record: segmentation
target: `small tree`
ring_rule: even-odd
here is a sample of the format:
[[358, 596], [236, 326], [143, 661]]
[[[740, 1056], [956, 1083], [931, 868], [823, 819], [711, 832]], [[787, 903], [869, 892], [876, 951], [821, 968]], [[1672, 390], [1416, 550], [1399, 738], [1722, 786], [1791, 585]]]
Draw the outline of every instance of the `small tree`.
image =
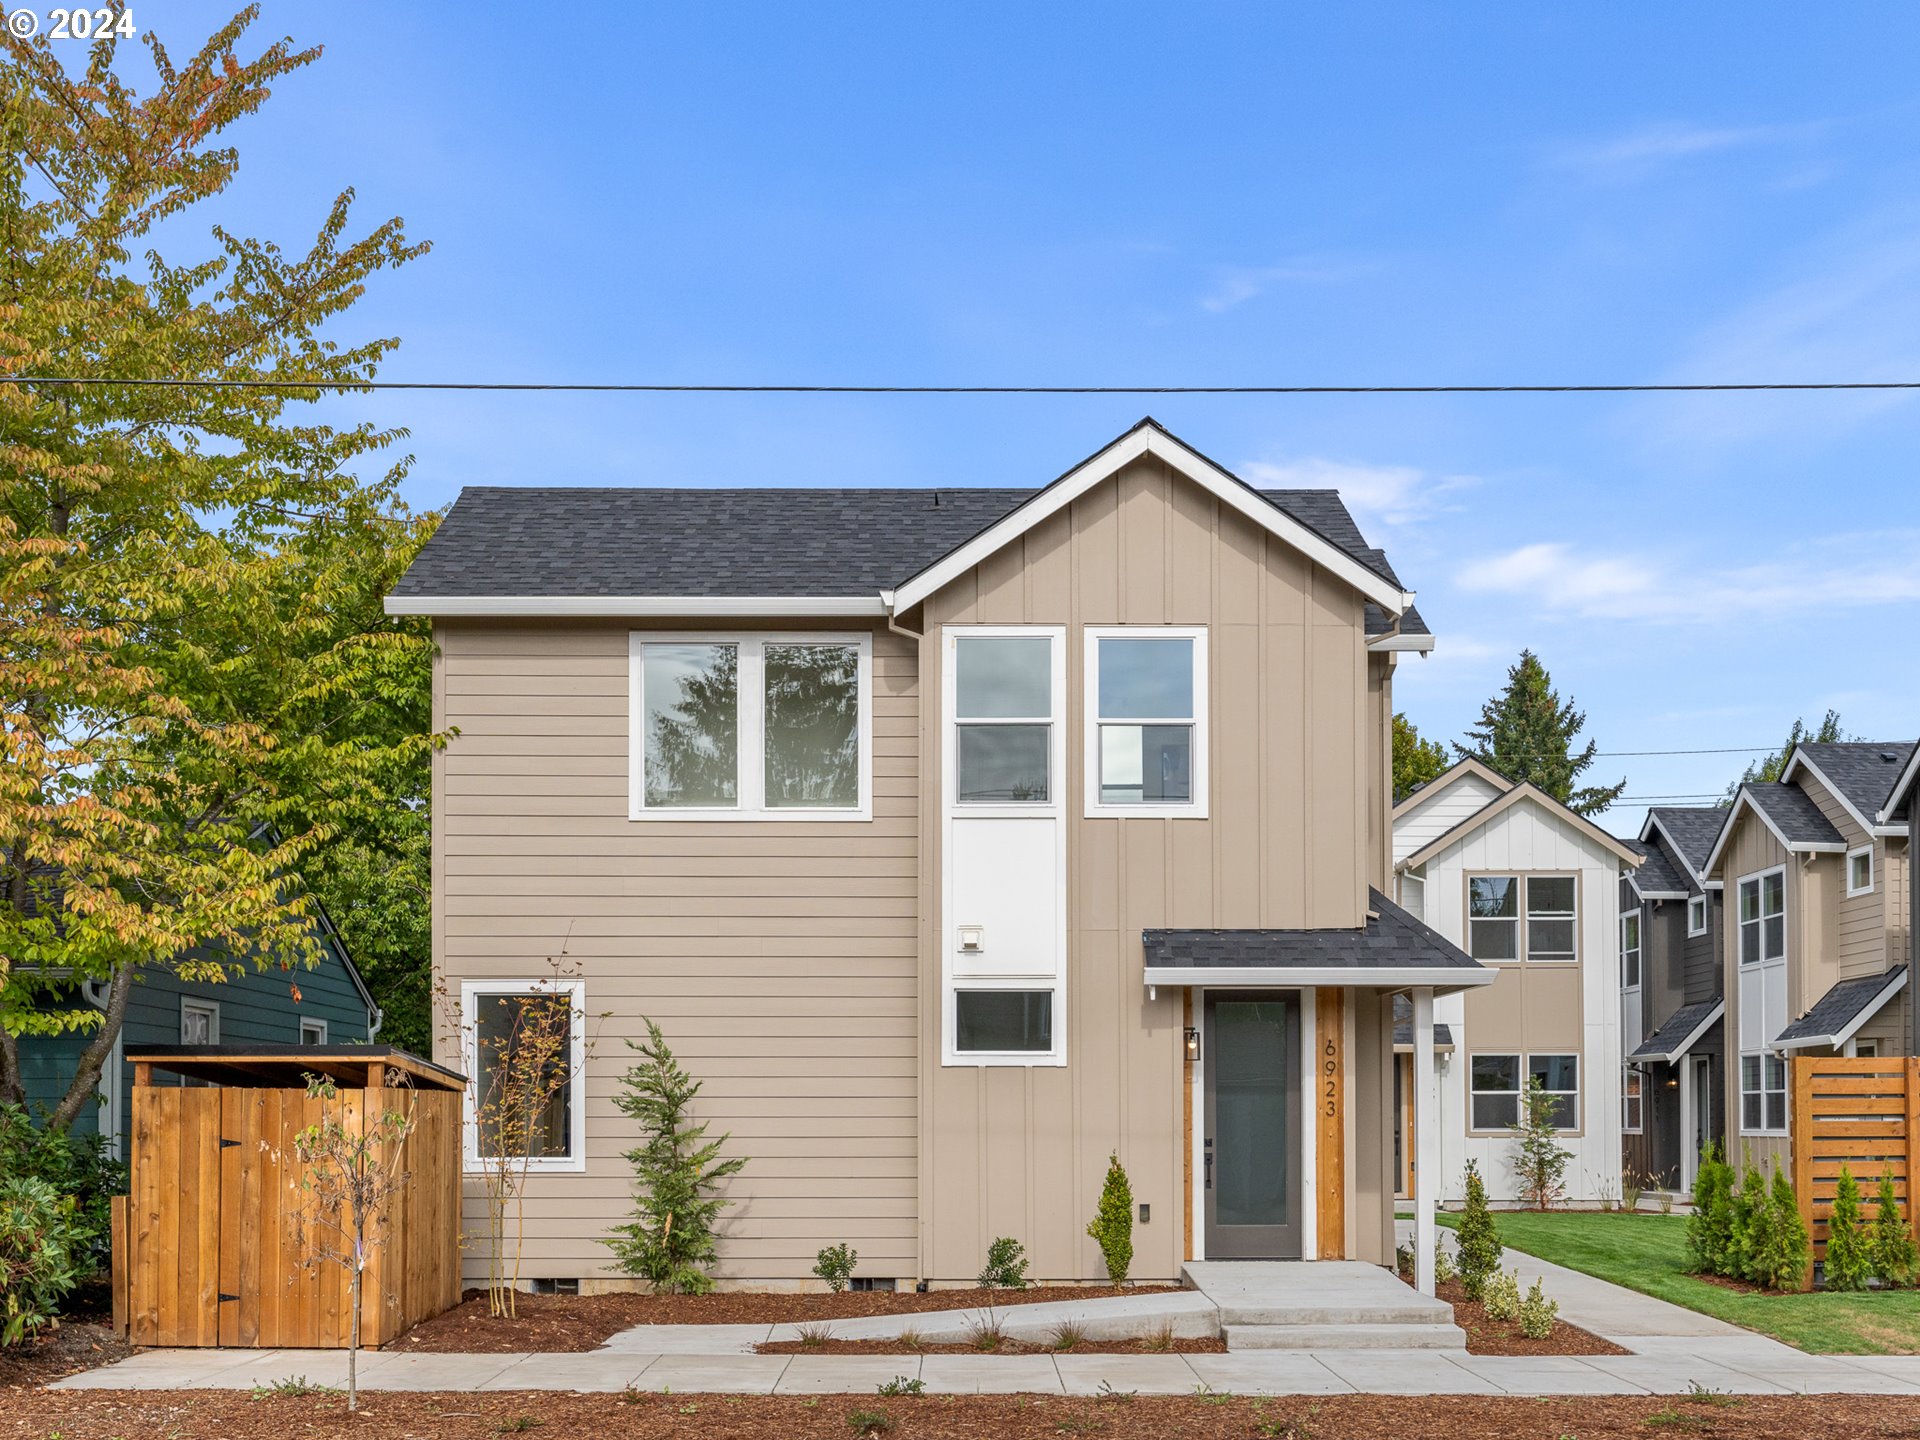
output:
[[357, 1411], [357, 1353], [360, 1341], [364, 1277], [372, 1252], [387, 1240], [386, 1214], [391, 1201], [407, 1184], [409, 1175], [402, 1167], [405, 1145], [416, 1124], [412, 1111], [390, 1109], [375, 1117], [358, 1107], [334, 1106], [338, 1098], [332, 1079], [309, 1075], [307, 1096], [323, 1102], [322, 1118], [294, 1136], [295, 1155], [304, 1169], [298, 1185], [304, 1200], [296, 1221], [296, 1236], [310, 1247], [302, 1266], [310, 1270], [329, 1262], [345, 1268], [349, 1284], [348, 1409]]
[[81, 1278], [74, 1257], [82, 1231], [76, 1221], [74, 1198], [63, 1195], [53, 1183], [39, 1176], [22, 1174], [0, 1177], [0, 1348], [19, 1344], [55, 1324], [60, 1303]]
[[1099, 1245], [1110, 1281], [1115, 1287], [1123, 1284], [1127, 1278], [1133, 1255], [1133, 1199], [1129, 1178], [1116, 1153], [1111, 1154], [1095, 1215], [1086, 1228], [1086, 1233]]
[[1883, 1171], [1876, 1198], [1877, 1209], [1870, 1229], [1869, 1248], [1872, 1265], [1882, 1282], [1890, 1286], [1911, 1284], [1920, 1263], [1912, 1230], [1898, 1202], [1894, 1179], [1890, 1170]]
[[1028, 1264], [1023, 1245], [1013, 1237], [1003, 1236], [994, 1239], [990, 1244], [984, 1266], [978, 1278], [979, 1286], [992, 1292], [1002, 1289], [1024, 1290], [1028, 1285], [1026, 1273]]
[[846, 1291], [858, 1262], [858, 1252], [845, 1242], [821, 1248], [818, 1252], [813, 1273], [825, 1282], [830, 1292], [837, 1294]]
[[1777, 1290], [1804, 1289], [1810, 1260], [1810, 1238], [1792, 1186], [1785, 1171], [1775, 1165], [1766, 1208], [1769, 1216], [1766, 1233], [1757, 1254], [1755, 1282]]
[[1446, 748], [1438, 742], [1425, 739], [1404, 713], [1395, 713], [1392, 722], [1392, 780], [1394, 801], [1403, 800], [1418, 787], [1435, 779], [1450, 767]]
[[1755, 1280], [1760, 1268], [1760, 1257], [1770, 1245], [1771, 1213], [1765, 1179], [1749, 1155], [1746, 1161], [1742, 1182], [1731, 1204], [1726, 1264], [1721, 1273], [1733, 1278]]
[[1517, 1152], [1514, 1167], [1521, 1194], [1536, 1210], [1546, 1211], [1565, 1197], [1564, 1173], [1572, 1155], [1557, 1142], [1558, 1129], [1554, 1121], [1556, 1098], [1546, 1092], [1537, 1075], [1529, 1075], [1521, 1103], [1521, 1121], [1513, 1127]]
[[1828, 1290], [1857, 1291], [1865, 1288], [1872, 1268], [1867, 1233], [1863, 1225], [1859, 1188], [1848, 1166], [1842, 1163], [1837, 1181], [1834, 1200], [1829, 1216], [1824, 1268], [1824, 1284]]
[[636, 1172], [634, 1219], [618, 1228], [606, 1241], [622, 1269], [647, 1279], [656, 1292], [699, 1294], [713, 1290], [709, 1270], [717, 1255], [717, 1220], [726, 1202], [716, 1193], [721, 1182], [741, 1170], [744, 1158], [718, 1158], [728, 1136], [706, 1139], [707, 1123], [693, 1123], [688, 1112], [702, 1086], [677, 1062], [659, 1026], [649, 1018], [646, 1042], [626, 1041], [643, 1061], [626, 1072], [616, 1106], [642, 1128], [643, 1142], [624, 1154]]
[[1693, 1212], [1686, 1221], [1686, 1239], [1692, 1267], [1697, 1272], [1711, 1274], [1725, 1273], [1731, 1219], [1733, 1171], [1721, 1158], [1716, 1144], [1709, 1140], [1702, 1148], [1693, 1188]]
[[1466, 1165], [1463, 1209], [1456, 1232], [1457, 1269], [1464, 1291], [1470, 1300], [1482, 1300], [1487, 1281], [1499, 1272], [1502, 1260], [1502, 1244], [1487, 1199], [1484, 1183], [1474, 1163], [1470, 1161]]

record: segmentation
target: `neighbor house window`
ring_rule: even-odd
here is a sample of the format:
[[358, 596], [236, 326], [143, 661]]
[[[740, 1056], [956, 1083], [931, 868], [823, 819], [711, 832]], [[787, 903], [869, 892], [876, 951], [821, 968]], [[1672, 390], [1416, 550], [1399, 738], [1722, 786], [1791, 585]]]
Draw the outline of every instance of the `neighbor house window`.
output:
[[871, 811], [871, 635], [634, 635], [630, 642], [632, 784], [631, 819], [865, 819]]
[[1738, 968], [1738, 1032], [1740, 1047], [1741, 1128], [1749, 1133], [1784, 1133], [1786, 1126], [1786, 1063], [1766, 1048], [1787, 1023], [1785, 900], [1785, 871], [1778, 869], [1740, 878], [1735, 889]]
[[462, 984], [463, 1057], [469, 1080], [465, 1101], [465, 1148], [469, 1169], [501, 1159], [523, 1159], [532, 1170], [584, 1170], [585, 1011], [582, 981], [487, 981]]
[[1576, 957], [1575, 932], [1576, 882], [1574, 877], [1532, 875], [1526, 879], [1527, 925], [1527, 957], [1530, 962], [1571, 963]]
[[1786, 1091], [1786, 1063], [1782, 1057], [1768, 1053], [1748, 1053], [1741, 1056], [1741, 1085], [1742, 1129], [1749, 1133], [1785, 1133], [1787, 1128]]
[[183, 999], [181, 1003], [180, 1028], [180, 1040], [183, 1045], [198, 1046], [216, 1045], [220, 1043], [220, 1007], [217, 1002]]
[[1694, 937], [1705, 935], [1708, 929], [1708, 901], [1705, 895], [1691, 897], [1687, 902], [1686, 915], [1687, 936]]
[[323, 1046], [328, 1043], [329, 1029], [327, 1020], [323, 1018], [302, 1018], [299, 1023], [299, 1042], [303, 1045]]
[[1629, 1065], [1623, 1072], [1622, 1096], [1623, 1100], [1622, 1126], [1626, 1133], [1641, 1133], [1643, 1129], [1643, 1072]]
[[1206, 631], [1201, 628], [1089, 628], [1086, 633], [1086, 813], [1090, 816], [1160, 815], [1204, 818], [1206, 811]]
[[1572, 963], [1577, 957], [1576, 880], [1569, 875], [1483, 875], [1469, 877], [1468, 906], [1469, 951], [1475, 959], [1495, 962], [1524, 960], [1537, 963]]
[[1579, 1124], [1578, 1085], [1578, 1056], [1571, 1054], [1533, 1054], [1528, 1057], [1528, 1072], [1530, 1080], [1537, 1081], [1541, 1089], [1552, 1101], [1550, 1116], [1553, 1125], [1560, 1129], [1577, 1129]]
[[1471, 1087], [1470, 1109], [1471, 1129], [1478, 1131], [1502, 1130], [1519, 1122], [1520, 1056], [1516, 1054], [1477, 1054], [1472, 1056], [1470, 1073]]
[[1469, 951], [1476, 960], [1509, 961], [1519, 959], [1518, 928], [1520, 882], [1516, 876], [1476, 876], [1469, 879]]
[[1869, 893], [1874, 889], [1874, 853], [1872, 847], [1868, 846], [1849, 852], [1846, 857], [1847, 895], [1854, 896]]
[[1621, 985], [1624, 990], [1637, 990], [1641, 984], [1641, 915], [1637, 911], [1624, 914], [1620, 917], [1621, 936]]

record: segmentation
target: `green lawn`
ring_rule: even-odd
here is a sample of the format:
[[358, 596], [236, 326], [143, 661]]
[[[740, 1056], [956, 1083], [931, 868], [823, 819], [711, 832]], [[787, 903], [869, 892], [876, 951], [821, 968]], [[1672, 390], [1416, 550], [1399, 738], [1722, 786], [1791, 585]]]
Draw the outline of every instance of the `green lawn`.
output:
[[[1771, 1336], [1811, 1353], [1920, 1354], [1920, 1290], [1845, 1294], [1810, 1293], [1777, 1295], [1730, 1290], [1687, 1273], [1683, 1216], [1561, 1211], [1545, 1213], [1498, 1211], [1495, 1218], [1503, 1241], [1509, 1247]], [[1442, 1214], [1439, 1223], [1456, 1226], [1458, 1215]]]

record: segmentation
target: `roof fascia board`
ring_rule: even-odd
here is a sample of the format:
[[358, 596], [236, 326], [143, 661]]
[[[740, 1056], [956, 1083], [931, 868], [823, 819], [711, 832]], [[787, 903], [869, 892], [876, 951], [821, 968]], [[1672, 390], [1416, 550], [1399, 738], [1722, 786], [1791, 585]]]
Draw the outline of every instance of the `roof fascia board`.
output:
[[1399, 871], [1417, 867], [1457, 842], [1465, 831], [1489, 822], [1523, 800], [1532, 800], [1571, 822], [1587, 837], [1597, 842], [1631, 868], [1637, 869], [1644, 859], [1619, 840], [1548, 795], [1530, 782], [1520, 782], [1395, 866]]
[[1642, 900], [1683, 900], [1691, 898], [1689, 892], [1679, 891], [1659, 891], [1642, 889], [1636, 875], [1628, 877], [1630, 886]]
[[1394, 633], [1368, 643], [1368, 651], [1375, 653], [1414, 653], [1425, 654], [1432, 653], [1435, 648], [1435, 637], [1431, 635], [1405, 635]]
[[1876, 816], [1877, 822], [1892, 831], [1903, 827], [1892, 827], [1889, 818], [1893, 811], [1897, 810], [1920, 773], [1920, 745], [1917, 745], [1890, 790], [1886, 805]]
[[388, 596], [385, 601], [386, 614], [397, 616], [422, 615], [451, 618], [645, 618], [886, 617], [890, 610], [879, 592], [867, 595], [843, 596], [692, 597], [688, 596]]
[[896, 612], [911, 609], [1027, 531], [1039, 525], [1133, 460], [1151, 454], [1202, 485], [1223, 503], [1289, 544], [1397, 617], [1413, 602], [1415, 593], [1399, 589], [1308, 528], [1224, 470], [1159, 429], [1144, 424], [1122, 436], [1007, 515], [897, 588], [893, 597]]
[[1723, 1017], [1725, 1009], [1725, 1000], [1717, 1001], [1700, 1024], [1675, 1048], [1664, 1055], [1637, 1058], [1671, 1064], [1687, 1054], [1700, 1041], [1711, 1026]]
[[1443, 793], [1459, 780], [1470, 775], [1481, 779], [1494, 786], [1502, 795], [1514, 788], [1514, 783], [1500, 775], [1482, 762], [1470, 756], [1461, 759], [1423, 786], [1411, 793], [1393, 807], [1392, 818], [1397, 820], [1418, 809], [1429, 800]]
[[1863, 1025], [1882, 1009], [1907, 983], [1908, 969], [1903, 970], [1870, 999], [1845, 1026], [1829, 1036], [1809, 1036], [1781, 1042], [1778, 1047], [1783, 1050], [1825, 1045], [1838, 1048], [1849, 1042]]
[[1299, 988], [1329, 986], [1352, 986], [1398, 990], [1431, 987], [1440, 992], [1489, 985], [1498, 978], [1497, 972], [1487, 969], [1424, 969], [1417, 967], [1310, 966], [1157, 966], [1148, 963], [1143, 973], [1146, 985]]

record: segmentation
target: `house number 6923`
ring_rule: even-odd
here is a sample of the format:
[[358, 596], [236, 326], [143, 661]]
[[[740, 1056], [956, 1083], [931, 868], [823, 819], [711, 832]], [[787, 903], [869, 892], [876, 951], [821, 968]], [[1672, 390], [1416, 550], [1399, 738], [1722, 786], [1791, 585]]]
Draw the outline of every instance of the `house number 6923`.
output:
[[1334, 1040], [1330, 1037], [1324, 1042], [1322, 1067], [1324, 1076], [1325, 1114], [1329, 1117], [1337, 1116], [1337, 1087], [1336, 1080], [1338, 1064], [1338, 1052]]

